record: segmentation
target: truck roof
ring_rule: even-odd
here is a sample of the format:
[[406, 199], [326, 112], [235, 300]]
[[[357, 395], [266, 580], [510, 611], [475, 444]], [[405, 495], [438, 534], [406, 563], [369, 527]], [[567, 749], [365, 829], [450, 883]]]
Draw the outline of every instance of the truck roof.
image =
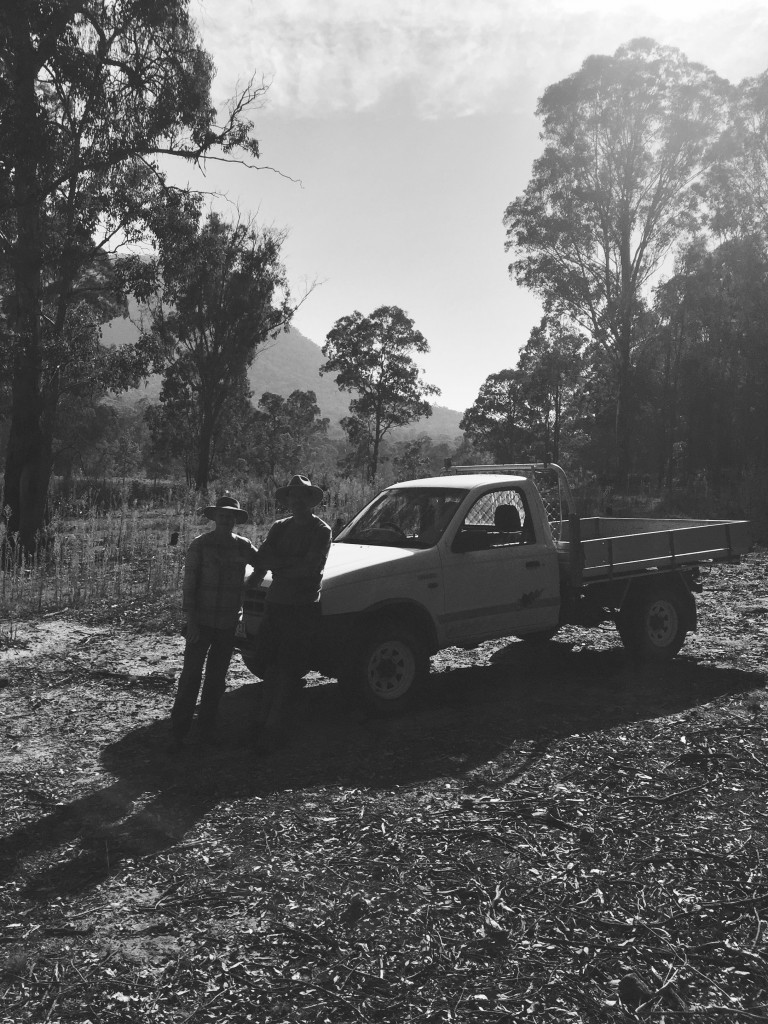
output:
[[503, 483], [518, 483], [525, 482], [526, 478], [522, 476], [499, 473], [485, 473], [481, 474], [447, 474], [442, 476], [404, 481], [391, 485], [388, 489], [411, 488], [415, 487], [426, 488], [448, 488], [468, 491], [479, 486]]

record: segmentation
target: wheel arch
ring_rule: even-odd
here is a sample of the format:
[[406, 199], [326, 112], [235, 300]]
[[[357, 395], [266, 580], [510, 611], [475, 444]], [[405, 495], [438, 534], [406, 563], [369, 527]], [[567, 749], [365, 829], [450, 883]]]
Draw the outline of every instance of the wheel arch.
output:
[[382, 621], [401, 623], [419, 634], [423, 639], [430, 655], [438, 650], [437, 630], [434, 622], [428, 610], [416, 601], [390, 600], [377, 603], [359, 614], [357, 621], [358, 627], [364, 630]]
[[697, 628], [697, 609], [694, 595], [684, 573], [680, 572], [671, 573], [655, 573], [632, 579], [627, 588], [620, 606], [620, 612], [631, 607], [632, 603], [636, 598], [658, 590], [670, 590], [681, 600], [683, 617], [682, 625], [687, 632], [695, 632]]
[[429, 655], [439, 650], [436, 627], [427, 609], [417, 602], [399, 599], [378, 602], [358, 612], [324, 616], [321, 620], [321, 640], [317, 667], [326, 674], [338, 677], [354, 647], [380, 622], [401, 623], [409, 629], [417, 632], [422, 639]]

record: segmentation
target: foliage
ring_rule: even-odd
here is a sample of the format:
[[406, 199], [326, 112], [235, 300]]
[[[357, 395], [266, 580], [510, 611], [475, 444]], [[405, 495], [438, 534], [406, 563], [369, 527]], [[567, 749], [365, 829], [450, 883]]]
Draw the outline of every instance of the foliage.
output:
[[529, 433], [527, 428], [525, 399], [522, 386], [522, 375], [518, 370], [508, 369], [490, 375], [483, 384], [473, 406], [466, 411], [460, 425], [473, 443], [491, 452], [495, 460], [500, 463], [519, 461], [528, 445]]
[[320, 416], [315, 393], [311, 390], [303, 391], [296, 389], [287, 398], [265, 391], [252, 415], [250, 430], [250, 461], [259, 473], [269, 476], [273, 481], [294, 474], [298, 467], [311, 476], [315, 476], [316, 460], [326, 438], [329, 420]]
[[415, 438], [391, 444], [391, 462], [396, 480], [414, 479], [439, 475], [444, 469], [447, 460], [452, 458], [455, 453], [455, 447], [443, 442], [435, 444], [427, 434], [422, 434]]
[[559, 462], [571, 438], [575, 438], [578, 427], [583, 426], [579, 420], [580, 392], [579, 385], [584, 363], [582, 354], [583, 340], [563, 327], [561, 322], [545, 317], [532, 332], [518, 359], [517, 367], [490, 375], [483, 384], [473, 406], [466, 411], [460, 425], [471, 442], [490, 452], [497, 463], [548, 459]]
[[708, 228], [715, 237], [721, 240], [739, 236], [762, 235], [764, 240], [768, 239], [768, 70], [761, 75], [743, 80], [736, 89], [734, 98], [729, 108], [729, 120], [716, 149], [716, 159], [707, 173], [704, 192], [709, 208]]
[[761, 236], [753, 235], [723, 243], [711, 252], [700, 242], [689, 247], [679, 260], [676, 274], [657, 291], [658, 329], [646, 347], [657, 373], [657, 461], [659, 478], [669, 484], [675, 479], [690, 481], [697, 473], [705, 473], [713, 485], [754, 467], [768, 468], [768, 252]]
[[562, 445], [563, 437], [573, 436], [578, 422], [578, 406], [579, 384], [584, 364], [583, 352], [584, 342], [580, 336], [569, 331], [558, 321], [552, 321], [545, 317], [539, 326], [533, 329], [527, 343], [520, 353], [518, 364], [526, 396], [532, 441], [531, 448], [536, 459], [550, 458], [559, 463], [563, 454]]
[[423, 381], [411, 354], [429, 352], [429, 344], [401, 308], [381, 306], [366, 317], [357, 311], [337, 321], [327, 336], [323, 351], [327, 361], [319, 372], [336, 374], [335, 381], [340, 389], [355, 394], [350, 403], [350, 415], [341, 422], [353, 449], [353, 463], [366, 466], [369, 479], [374, 480], [378, 470], [381, 442], [392, 427], [409, 423], [432, 413], [428, 398], [440, 393], [438, 388]]
[[[19, 545], [3, 544], [7, 529], [0, 524], [0, 620], [14, 621], [63, 609], [74, 609], [105, 621], [116, 621], [129, 614], [135, 618], [145, 612], [151, 621], [165, 620], [178, 604], [183, 553], [193, 537], [210, 525], [199, 516], [200, 494], [175, 480], [150, 480], [140, 478], [74, 475], [52, 481], [49, 519], [43, 539], [32, 557], [26, 557]], [[233, 489], [249, 513], [249, 523], [238, 531], [260, 544], [273, 520], [284, 513], [274, 505], [274, 482], [236, 479], [225, 480], [222, 489]], [[339, 518], [350, 519], [375, 493], [360, 480], [318, 478], [327, 495], [318, 513], [332, 523]]]
[[[61, 442], [54, 460], [53, 471], [71, 478], [76, 473], [109, 476], [116, 474], [126, 477], [138, 471], [142, 460], [141, 440], [146, 436], [140, 413], [135, 414], [128, 410], [121, 412], [114, 406], [104, 403], [79, 405], [73, 402], [62, 403], [62, 419]], [[49, 487], [49, 499], [53, 490]]]
[[237, 438], [251, 414], [247, 371], [259, 345], [288, 326], [292, 313], [280, 251], [285, 236], [270, 230], [258, 230], [252, 222], [228, 223], [215, 213], [210, 213], [203, 224], [174, 212], [162, 228], [159, 268], [162, 286], [147, 302], [151, 317], [151, 336], [157, 352], [156, 368], [163, 371], [160, 412], [152, 415], [149, 423], [156, 445], [165, 445], [184, 462], [186, 473], [197, 490], [205, 491], [217, 471], [217, 461], [226, 445], [237, 447]]
[[259, 151], [246, 110], [263, 95], [264, 87], [248, 84], [221, 118], [209, 100], [213, 63], [200, 44], [185, 0], [92, 0], [59, 2], [11, 0], [0, 8], [0, 214], [2, 225], [2, 279], [10, 283], [4, 344], [13, 344], [11, 424], [5, 473], [5, 499], [11, 508], [10, 527], [29, 551], [43, 522], [52, 454], [51, 433], [43, 392], [46, 363], [46, 303], [55, 305], [51, 334], [58, 346], [78, 330], [71, 322], [70, 308], [76, 305], [75, 288], [97, 253], [142, 236], [152, 218], [152, 208], [166, 181], [159, 157], [176, 156], [198, 161], [216, 150], [226, 158], [256, 157]]
[[618, 49], [613, 57], [589, 56], [579, 71], [546, 89], [538, 107], [546, 150], [534, 163], [532, 177], [524, 193], [508, 206], [505, 217], [508, 247], [515, 255], [510, 269], [518, 282], [543, 296], [547, 310], [568, 318], [576, 330], [584, 332], [609, 355], [617, 406], [616, 447], [620, 475], [630, 470], [632, 432], [635, 421], [632, 405], [632, 375], [645, 315], [648, 286], [674, 244], [695, 225], [701, 194], [692, 185], [714, 158], [713, 146], [724, 123], [727, 88], [711, 71], [690, 62], [678, 51], [641, 38]]

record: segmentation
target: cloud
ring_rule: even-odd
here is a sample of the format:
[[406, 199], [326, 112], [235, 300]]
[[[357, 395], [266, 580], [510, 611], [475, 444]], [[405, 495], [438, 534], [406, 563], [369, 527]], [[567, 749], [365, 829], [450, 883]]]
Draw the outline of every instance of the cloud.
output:
[[[637, 34], [647, 35], [683, 48], [691, 58], [707, 62], [706, 46], [715, 57], [723, 52], [723, 19], [734, 36], [730, 48], [736, 60], [743, 59], [745, 40], [756, 46], [755, 22], [767, 27], [763, 4], [757, 0], [644, 0], [643, 5], [610, 0], [392, 0], [197, 0], [196, 11], [205, 43], [214, 55], [219, 71], [218, 86], [228, 95], [236, 82], [255, 70], [272, 79], [268, 108], [277, 113], [306, 116], [370, 110], [394, 97], [421, 117], [458, 116], [490, 110], [527, 82], [520, 109], [531, 110], [531, 93], [574, 71], [589, 52], [609, 52]], [[714, 68], [728, 77], [728, 69]]]

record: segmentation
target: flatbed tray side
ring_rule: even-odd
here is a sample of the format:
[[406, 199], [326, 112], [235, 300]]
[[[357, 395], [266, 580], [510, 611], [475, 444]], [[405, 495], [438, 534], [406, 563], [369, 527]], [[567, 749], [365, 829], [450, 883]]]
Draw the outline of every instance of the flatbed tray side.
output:
[[[582, 539], [580, 545], [581, 572], [584, 580], [630, 574], [655, 568], [670, 569], [715, 561], [735, 561], [750, 549], [749, 524], [745, 521], [663, 521], [663, 527], [675, 522], [675, 527], [658, 529], [661, 521], [647, 520], [658, 528], [647, 532], [631, 532], [605, 537]], [[564, 561], [569, 558], [569, 543], [558, 544], [560, 559]]]

